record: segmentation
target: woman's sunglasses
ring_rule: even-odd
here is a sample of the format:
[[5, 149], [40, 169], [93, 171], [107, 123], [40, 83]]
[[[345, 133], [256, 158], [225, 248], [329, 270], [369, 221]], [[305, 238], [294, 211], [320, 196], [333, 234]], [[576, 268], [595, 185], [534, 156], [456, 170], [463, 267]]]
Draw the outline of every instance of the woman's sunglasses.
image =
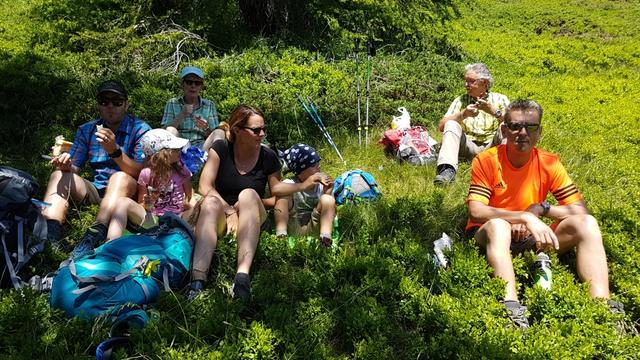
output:
[[263, 131], [266, 135], [266, 126], [260, 127], [255, 127], [255, 128], [243, 126], [242, 128], [250, 131], [255, 135], [257, 136], [261, 134]]

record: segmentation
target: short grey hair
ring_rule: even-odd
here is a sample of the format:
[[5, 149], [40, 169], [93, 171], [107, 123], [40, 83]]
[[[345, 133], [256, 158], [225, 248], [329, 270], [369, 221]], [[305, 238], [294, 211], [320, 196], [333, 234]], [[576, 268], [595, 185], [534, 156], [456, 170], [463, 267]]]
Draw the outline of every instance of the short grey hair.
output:
[[539, 116], [539, 121], [541, 124], [542, 120], [543, 110], [540, 104], [533, 100], [522, 99], [518, 99], [508, 105], [505, 111], [505, 116], [504, 121], [507, 122], [511, 120], [510, 116], [512, 111], [520, 111], [524, 112], [529, 111], [536, 111]]
[[483, 79], [488, 81], [488, 88], [492, 87], [494, 81], [486, 65], [482, 63], [473, 63], [465, 66], [465, 73], [471, 71], [478, 75], [479, 79]]

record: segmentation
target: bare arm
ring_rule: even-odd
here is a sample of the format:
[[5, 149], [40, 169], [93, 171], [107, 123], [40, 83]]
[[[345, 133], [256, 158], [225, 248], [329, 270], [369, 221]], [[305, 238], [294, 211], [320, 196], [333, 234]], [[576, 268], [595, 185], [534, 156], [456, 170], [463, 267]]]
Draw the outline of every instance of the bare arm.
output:
[[313, 188], [317, 184], [322, 184], [327, 187], [333, 183], [333, 182], [330, 176], [326, 174], [321, 172], [317, 172], [307, 178], [304, 182], [296, 183], [290, 183], [280, 182], [273, 184], [270, 183], [271, 194], [278, 197], [288, 196], [297, 192], [309, 190]]
[[[560, 221], [572, 215], [579, 215], [588, 214], [589, 212], [584, 201], [580, 200], [580, 201], [567, 205], [554, 205], [550, 206], [549, 212], [543, 216], [557, 221]], [[527, 209], [528, 212], [534, 213], [537, 217], [542, 217], [544, 210], [539, 203], [535, 203], [530, 205]]]

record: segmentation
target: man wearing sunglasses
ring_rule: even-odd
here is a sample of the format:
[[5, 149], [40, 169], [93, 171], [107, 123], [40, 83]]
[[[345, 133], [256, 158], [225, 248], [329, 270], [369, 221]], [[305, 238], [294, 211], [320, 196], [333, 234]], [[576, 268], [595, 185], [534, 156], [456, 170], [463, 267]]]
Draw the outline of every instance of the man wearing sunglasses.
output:
[[191, 145], [198, 146], [204, 150], [208, 150], [216, 139], [225, 139], [224, 131], [220, 130], [213, 130], [218, 127], [219, 123], [216, 107], [213, 101], [207, 99], [203, 99], [200, 95], [204, 85], [204, 73], [201, 68], [189, 66], [184, 68], [181, 73], [181, 83], [184, 96], [173, 98], [166, 103], [162, 122], [162, 126], [176, 136], [190, 140]]
[[[142, 168], [143, 154], [140, 143], [143, 134], [151, 129], [147, 123], [127, 113], [128, 107], [128, 94], [121, 82], [111, 80], [103, 82], [99, 87], [96, 99], [100, 117], [81, 125], [77, 130], [71, 150], [53, 158], [50, 163], [56, 167], [49, 180], [44, 201], [52, 204], [44, 210], [44, 215], [47, 219], [49, 239], [55, 243], [62, 238], [62, 224], [65, 220], [70, 200], [76, 203], [101, 204], [95, 225], [86, 234], [96, 234], [97, 239], [94, 243], [100, 240], [100, 235], [106, 235], [106, 228], [117, 200], [122, 196], [131, 197], [135, 195], [138, 174]], [[93, 172], [93, 181], [82, 178], [79, 174], [83, 165], [88, 162]]]
[[483, 63], [466, 64], [464, 76], [464, 85], [467, 93], [455, 99], [442, 119], [439, 124], [439, 129], [443, 135], [437, 163], [437, 173], [433, 184], [440, 185], [450, 184], [454, 179], [457, 171], [459, 158], [469, 160], [482, 151], [488, 148], [499, 144], [502, 140], [499, 128], [505, 108], [509, 103], [508, 98], [501, 94], [489, 91], [493, 84], [493, 79], [487, 67]]
[[[543, 110], [534, 100], [517, 100], [507, 107], [504, 121], [500, 130], [507, 143], [486, 150], [472, 160], [471, 182], [467, 199], [469, 214], [466, 230], [486, 252], [486, 257], [495, 274], [506, 282], [505, 307], [513, 323], [522, 328], [529, 327], [525, 307], [518, 301], [512, 255], [526, 250], [555, 251], [561, 254], [575, 247], [579, 279], [590, 283], [590, 294], [593, 298], [607, 299], [610, 307], [622, 312], [622, 304], [609, 299], [608, 275], [607, 262], [600, 229], [595, 218], [589, 214], [582, 196], [562, 165], [557, 155], [535, 148], [542, 132], [541, 121]], [[546, 200], [550, 192], [559, 205], [550, 205]], [[550, 219], [552, 223], [549, 227], [541, 218]]]

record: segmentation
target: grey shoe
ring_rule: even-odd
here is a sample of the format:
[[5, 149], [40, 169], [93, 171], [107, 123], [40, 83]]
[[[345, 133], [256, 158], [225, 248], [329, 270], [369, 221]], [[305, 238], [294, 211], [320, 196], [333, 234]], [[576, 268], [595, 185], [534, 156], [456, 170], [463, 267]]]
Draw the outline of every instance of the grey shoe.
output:
[[624, 318], [625, 313], [623, 304], [619, 302], [614, 300], [608, 299], [607, 304], [611, 313], [615, 315], [620, 315], [616, 322], [616, 329], [619, 335], [624, 335], [628, 334], [637, 335], [638, 333], [637, 329], [633, 326], [628, 324], [627, 323]]
[[188, 301], [192, 301], [196, 299], [203, 292], [204, 288], [204, 281], [200, 280], [195, 280], [190, 283], [189, 288], [187, 292], [187, 297]]
[[251, 295], [251, 291], [250, 278], [247, 273], [237, 273], [235, 276], [233, 285], [232, 286], [232, 293], [233, 299], [237, 299], [248, 300]]
[[448, 165], [443, 165], [434, 179], [434, 184], [437, 185], [445, 185], [451, 183], [455, 179], [456, 171], [452, 166]]
[[525, 329], [529, 328], [529, 323], [527, 317], [526, 318], [527, 307], [520, 304], [518, 301], [509, 300], [504, 302], [505, 307], [508, 315], [512, 322], [515, 326], [521, 329]]

